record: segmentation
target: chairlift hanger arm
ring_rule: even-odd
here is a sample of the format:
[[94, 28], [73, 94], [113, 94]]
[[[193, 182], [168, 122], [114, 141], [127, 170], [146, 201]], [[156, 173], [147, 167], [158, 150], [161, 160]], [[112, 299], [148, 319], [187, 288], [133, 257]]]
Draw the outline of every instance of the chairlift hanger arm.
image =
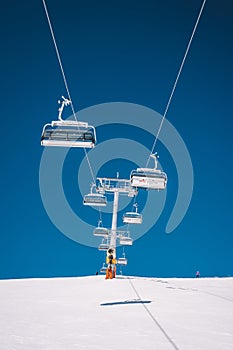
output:
[[58, 103], [60, 104], [61, 102], [61, 107], [59, 107], [58, 112], [59, 110], [58, 118], [61, 122], [62, 121], [64, 120], [61, 118], [64, 107], [65, 106], [67, 106], [71, 104], [71, 100], [68, 99], [63, 96], [62, 97], [62, 101], [59, 100]]
[[[63, 67], [60, 55], [57, 44], [52, 25], [45, 0], [42, 0], [44, 8], [48, 23], [53, 42], [55, 49], [58, 61], [62, 75], [64, 83], [67, 93], [71, 106], [72, 111], [75, 119], [77, 122], [77, 118], [75, 113], [75, 109], [72, 101], [71, 96], [68, 85], [65, 73]], [[95, 181], [95, 178], [94, 173], [92, 168], [91, 163], [88, 156], [87, 151], [84, 144], [84, 146], [83, 147], [85, 155], [90, 171], [93, 181]], [[95, 129], [94, 132], [95, 141], [96, 143], [96, 138]], [[95, 143], [90, 147], [92, 148], [94, 147]], [[62, 99], [66, 101], [67, 103], [66, 99]]]

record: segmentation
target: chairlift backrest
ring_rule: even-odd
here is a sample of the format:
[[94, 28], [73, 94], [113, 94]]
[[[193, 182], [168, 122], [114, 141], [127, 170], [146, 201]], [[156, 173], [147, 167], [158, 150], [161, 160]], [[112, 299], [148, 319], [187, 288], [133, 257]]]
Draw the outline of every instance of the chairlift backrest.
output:
[[96, 141], [96, 137], [95, 128], [83, 122], [78, 122], [67, 120], [69, 121], [54, 121], [50, 124], [46, 124], [43, 129], [41, 139], [41, 146], [53, 146], [67, 147], [71, 147], [94, 148]]
[[130, 247], [133, 243], [133, 242], [132, 238], [128, 237], [120, 237], [120, 244], [123, 245], [130, 245]]
[[100, 270], [101, 273], [106, 273], [107, 267], [106, 266], [102, 266]]
[[123, 216], [123, 223], [134, 224], [141, 224], [142, 222], [142, 214], [135, 212], [126, 212]]
[[61, 100], [57, 102], [62, 105], [59, 108], [58, 120], [50, 122], [52, 124], [46, 124], [43, 128], [41, 139], [41, 146], [51, 146], [70, 147], [93, 148], [96, 142], [96, 135], [95, 128], [86, 122], [80, 122], [76, 120], [63, 120], [62, 117], [64, 106], [72, 105], [71, 100], [62, 96]]
[[126, 258], [122, 257], [123, 258], [118, 258], [117, 263], [117, 264], [122, 265], [127, 265], [127, 261], [128, 262]]
[[105, 243], [101, 243], [98, 247], [98, 250], [103, 251], [107, 251], [109, 247], [109, 244]]
[[83, 204], [85, 205], [94, 206], [106, 206], [107, 204], [107, 200], [106, 196], [105, 196], [101, 194], [96, 193], [96, 194], [91, 193], [84, 196]]
[[96, 236], [107, 238], [108, 238], [109, 232], [110, 231], [106, 228], [102, 227], [96, 227], [93, 232], [93, 235]]
[[167, 181], [167, 177], [166, 173], [162, 172], [163, 171], [157, 169], [143, 168], [138, 168], [137, 170], [133, 170], [131, 173], [130, 178], [131, 185], [132, 187], [149, 189], [158, 189], [158, 190], [167, 188], [166, 187]]

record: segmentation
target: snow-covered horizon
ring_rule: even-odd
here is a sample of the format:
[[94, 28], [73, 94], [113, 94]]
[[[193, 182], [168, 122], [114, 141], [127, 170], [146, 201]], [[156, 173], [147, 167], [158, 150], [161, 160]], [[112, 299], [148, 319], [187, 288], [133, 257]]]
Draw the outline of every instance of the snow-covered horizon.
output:
[[199, 278], [162, 278], [132, 277], [120, 276], [113, 280], [105, 280], [104, 276], [99, 276], [48, 278], [39, 278], [0, 280], [0, 350], [32, 349], [71, 350], [97, 350], [106, 348], [110, 350], [147, 350], [151, 349], [164, 350], [174, 349], [183, 350], [233, 350], [233, 277]]

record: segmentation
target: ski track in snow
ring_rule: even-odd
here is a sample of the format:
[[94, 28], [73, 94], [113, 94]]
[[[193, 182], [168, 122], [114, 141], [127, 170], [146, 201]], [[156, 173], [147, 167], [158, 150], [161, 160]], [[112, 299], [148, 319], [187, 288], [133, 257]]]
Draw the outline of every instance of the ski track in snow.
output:
[[9, 280], [0, 280], [0, 350], [76, 350], [98, 350], [107, 348], [109, 350], [233, 350], [233, 278], [208, 278], [192, 279], [172, 278], [168, 279], [133, 277], [119, 277], [113, 280], [105, 280], [103, 276], [92, 276], [88, 277], [39, 279]]

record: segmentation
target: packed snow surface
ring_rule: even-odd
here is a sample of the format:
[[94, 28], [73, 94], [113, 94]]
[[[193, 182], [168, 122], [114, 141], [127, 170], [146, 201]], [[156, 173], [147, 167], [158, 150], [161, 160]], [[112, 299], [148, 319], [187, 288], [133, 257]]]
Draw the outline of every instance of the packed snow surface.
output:
[[45, 350], [142, 350], [233, 350], [233, 278], [168, 279], [133, 277], [119, 277], [113, 280], [105, 280], [103, 275], [89, 277], [45, 279], [7, 280], [0, 281], [0, 350], [34, 350], [38, 349]]

